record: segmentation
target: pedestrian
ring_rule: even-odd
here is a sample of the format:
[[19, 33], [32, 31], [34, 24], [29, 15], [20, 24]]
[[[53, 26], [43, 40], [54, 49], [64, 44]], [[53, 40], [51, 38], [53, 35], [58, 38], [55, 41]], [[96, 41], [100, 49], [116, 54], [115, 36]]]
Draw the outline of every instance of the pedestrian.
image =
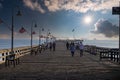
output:
[[69, 42], [67, 42], [66, 45], [67, 51], [69, 48]]
[[42, 45], [40, 45], [39, 48], [39, 53], [41, 53], [42, 49]]
[[79, 45], [80, 53], [80, 57], [84, 56], [83, 55], [84, 46], [82, 42], [81, 41]]
[[71, 54], [73, 58], [75, 51], [75, 47], [74, 43], [71, 43], [70, 48]]
[[52, 43], [50, 41], [50, 43], [49, 47], [51, 52], [52, 49]]
[[56, 47], [56, 43], [54, 41], [53, 43], [53, 51], [55, 51]]

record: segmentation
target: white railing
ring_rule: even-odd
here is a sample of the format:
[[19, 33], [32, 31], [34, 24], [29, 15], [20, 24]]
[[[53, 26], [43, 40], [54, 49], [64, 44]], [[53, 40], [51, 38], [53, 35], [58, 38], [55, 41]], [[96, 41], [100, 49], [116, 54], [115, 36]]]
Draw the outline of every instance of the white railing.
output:
[[[28, 47], [22, 47], [14, 48], [14, 52], [15, 56], [20, 57], [26, 55], [24, 54], [29, 54], [31, 50], [30, 46], [26, 46]], [[6, 58], [6, 56], [9, 56], [11, 52], [11, 49], [3, 49], [1, 50], [0, 51], [0, 63], [5, 62]], [[37, 46], [33, 46], [33, 48], [39, 47]]]

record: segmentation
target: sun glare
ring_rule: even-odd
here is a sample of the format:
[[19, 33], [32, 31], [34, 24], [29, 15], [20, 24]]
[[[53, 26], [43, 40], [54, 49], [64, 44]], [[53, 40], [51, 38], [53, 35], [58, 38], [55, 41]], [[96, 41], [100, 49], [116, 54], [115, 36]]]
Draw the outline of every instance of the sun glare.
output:
[[91, 16], [85, 16], [84, 18], [84, 22], [87, 24], [91, 23], [92, 19]]

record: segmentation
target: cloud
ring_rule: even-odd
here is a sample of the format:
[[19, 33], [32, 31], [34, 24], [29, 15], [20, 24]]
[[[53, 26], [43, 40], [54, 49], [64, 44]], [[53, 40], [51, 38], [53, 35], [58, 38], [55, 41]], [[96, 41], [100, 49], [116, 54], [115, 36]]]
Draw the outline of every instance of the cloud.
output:
[[112, 9], [113, 6], [118, 6], [119, 4], [118, 5], [119, 1], [117, 0], [44, 0], [45, 5], [48, 9], [49, 11], [54, 12], [60, 10], [72, 10], [76, 12], [80, 12], [84, 13], [90, 10], [93, 11], [105, 10]]
[[49, 11], [56, 12], [54, 11], [60, 10], [60, 8], [58, 0], [45, 0], [44, 2], [46, 7], [47, 7]]
[[[98, 5], [94, 6], [93, 10], [96, 11], [100, 10], [104, 10], [107, 9], [105, 10], [112, 9], [113, 6], [119, 6], [119, 0], [102, 0], [101, 1]], [[99, 1], [100, 1], [100, 0], [99, 0]]]
[[103, 14], [107, 14], [107, 10], [102, 10], [101, 13]]
[[119, 27], [115, 25], [114, 25], [110, 22], [108, 20], [100, 19], [96, 22], [95, 26], [95, 30], [90, 32], [93, 32], [91, 33], [98, 34], [102, 34], [106, 37], [110, 37], [108, 38], [114, 37], [118, 37], [119, 31]]
[[[43, 0], [44, 4], [42, 4], [43, 5], [51, 12], [55, 12], [61, 10], [72, 10], [76, 12], [79, 12], [84, 13], [90, 10], [93, 11], [99, 11], [101, 10], [105, 12], [102, 13], [106, 13], [105, 11], [110, 10], [108, 9], [112, 9], [113, 6], [119, 6], [119, 0]], [[32, 10], [36, 10], [42, 13], [45, 13], [45, 10], [40, 6], [42, 5], [37, 1], [39, 0], [23, 0], [23, 1], [25, 5], [26, 6], [32, 9]]]
[[0, 2], [0, 8], [2, 8], [2, 4]]
[[33, 10], [39, 11], [41, 13], [45, 13], [45, 11], [41, 6], [38, 1], [39, 0], [23, 0], [25, 6], [26, 6]]
[[9, 34], [0, 34], [0, 38], [3, 39], [10, 39], [11, 38]]

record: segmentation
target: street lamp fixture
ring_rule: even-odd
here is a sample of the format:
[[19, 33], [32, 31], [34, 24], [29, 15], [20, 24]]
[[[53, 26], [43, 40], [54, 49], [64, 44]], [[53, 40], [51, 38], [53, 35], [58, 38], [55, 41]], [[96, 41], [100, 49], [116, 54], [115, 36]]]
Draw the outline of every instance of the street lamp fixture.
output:
[[16, 15], [18, 16], [22, 16], [20, 9]]

